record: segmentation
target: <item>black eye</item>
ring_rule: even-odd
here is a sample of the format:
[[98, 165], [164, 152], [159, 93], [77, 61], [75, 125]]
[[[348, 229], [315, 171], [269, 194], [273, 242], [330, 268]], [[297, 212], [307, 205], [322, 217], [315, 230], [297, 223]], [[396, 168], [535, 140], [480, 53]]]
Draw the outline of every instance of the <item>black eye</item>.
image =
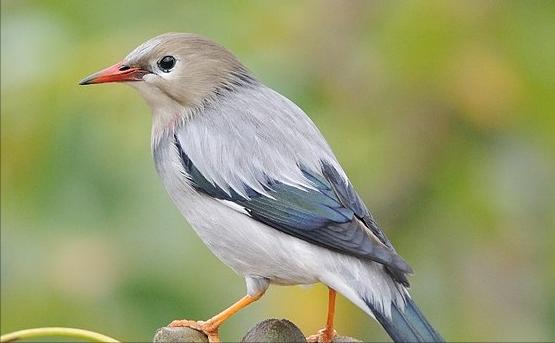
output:
[[158, 66], [163, 72], [167, 73], [175, 66], [176, 60], [173, 56], [165, 56], [158, 61]]

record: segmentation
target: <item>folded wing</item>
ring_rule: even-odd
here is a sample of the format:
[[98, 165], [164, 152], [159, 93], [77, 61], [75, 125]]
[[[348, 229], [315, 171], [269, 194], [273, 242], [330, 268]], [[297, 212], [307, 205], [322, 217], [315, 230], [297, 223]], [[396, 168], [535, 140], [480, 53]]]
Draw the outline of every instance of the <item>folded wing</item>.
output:
[[233, 203], [233, 208], [238, 208], [252, 218], [280, 231], [317, 245], [343, 253], [369, 259], [383, 264], [396, 280], [407, 286], [408, 282], [405, 274], [412, 273], [412, 269], [395, 251], [386, 236], [379, 228], [350, 183], [344, 180], [331, 164], [321, 161], [321, 171], [313, 171], [297, 166], [312, 187], [298, 187], [268, 176], [262, 184], [263, 189], [256, 190], [245, 184], [239, 192], [232, 187], [224, 188], [210, 181], [199, 171], [185, 152], [178, 137], [174, 136], [175, 143], [184, 171], [184, 175], [197, 191], [213, 198]]

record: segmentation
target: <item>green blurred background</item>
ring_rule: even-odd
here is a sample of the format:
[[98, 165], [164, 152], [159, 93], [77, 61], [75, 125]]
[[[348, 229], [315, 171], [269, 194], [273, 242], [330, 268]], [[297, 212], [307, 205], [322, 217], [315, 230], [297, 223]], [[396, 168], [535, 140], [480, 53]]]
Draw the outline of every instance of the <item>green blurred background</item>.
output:
[[[37, 326], [60, 325], [93, 329], [126, 341], [150, 341], [154, 330], [176, 318], [206, 319], [244, 294], [244, 281], [212, 256], [171, 203], [155, 173], [150, 153], [150, 111], [133, 89], [120, 85], [80, 87], [76, 83], [87, 74], [116, 62], [144, 40], [167, 31], [197, 32], [213, 38], [232, 50], [261, 80], [299, 104], [321, 128], [349, 176], [400, 252], [415, 269], [412, 294], [446, 339], [460, 341], [548, 341], [555, 337], [555, 1], [433, 1], [419, 2], [305, 1], [1, 1], [1, 239], [1, 332]], [[273, 286], [262, 300], [230, 320], [221, 331], [223, 339], [238, 340], [254, 322], [271, 317], [288, 317], [310, 335], [324, 324], [327, 290], [320, 285], [308, 288]], [[337, 331], [366, 340], [388, 340], [382, 329], [346, 300], [339, 298]]]

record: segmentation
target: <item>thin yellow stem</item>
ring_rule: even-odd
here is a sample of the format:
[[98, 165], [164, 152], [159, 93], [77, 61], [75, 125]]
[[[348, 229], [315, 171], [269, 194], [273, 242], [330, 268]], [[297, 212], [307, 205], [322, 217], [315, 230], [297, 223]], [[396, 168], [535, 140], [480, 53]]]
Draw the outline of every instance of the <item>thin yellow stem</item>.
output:
[[114, 343], [119, 343], [119, 341], [111, 337], [107, 336], [91, 331], [73, 328], [55, 327], [45, 327], [43, 328], [36, 328], [17, 331], [0, 336], [0, 343], [13, 342], [17, 340], [49, 336], [70, 337], [83, 339], [95, 342]]

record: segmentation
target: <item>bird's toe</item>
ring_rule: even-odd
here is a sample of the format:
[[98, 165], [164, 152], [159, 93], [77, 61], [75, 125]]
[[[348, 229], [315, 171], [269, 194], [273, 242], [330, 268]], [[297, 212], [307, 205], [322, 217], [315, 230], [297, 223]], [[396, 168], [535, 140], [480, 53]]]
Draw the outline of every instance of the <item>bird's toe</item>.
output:
[[337, 331], [333, 329], [327, 328], [323, 328], [318, 331], [318, 333], [310, 336], [306, 337], [307, 342], [310, 343], [332, 343], [334, 338], [337, 336]]
[[202, 331], [201, 326], [203, 322], [199, 321], [185, 320], [173, 320], [172, 322], [168, 324], [168, 327], [186, 327], [194, 329], [200, 331]]
[[213, 325], [211, 321], [206, 321], [180, 320], [173, 320], [167, 327], [185, 327], [193, 329], [199, 331], [203, 333], [207, 336], [210, 343], [216, 343], [220, 342], [218, 330], [218, 326]]

